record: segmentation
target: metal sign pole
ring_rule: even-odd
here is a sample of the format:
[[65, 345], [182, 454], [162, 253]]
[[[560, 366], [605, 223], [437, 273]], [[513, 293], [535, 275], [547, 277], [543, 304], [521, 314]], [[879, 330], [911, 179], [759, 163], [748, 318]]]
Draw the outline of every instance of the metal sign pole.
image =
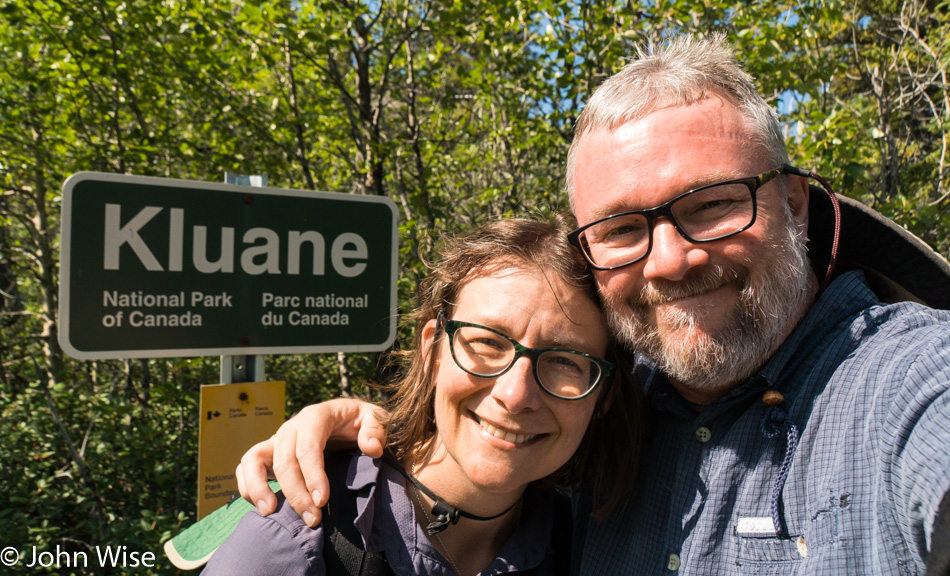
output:
[[[220, 383], [225, 384], [247, 382], [264, 382], [264, 355], [233, 355], [233, 356], [220, 356]], [[267, 175], [242, 175], [227, 171], [225, 171], [225, 184], [243, 185], [257, 187], [267, 187]]]

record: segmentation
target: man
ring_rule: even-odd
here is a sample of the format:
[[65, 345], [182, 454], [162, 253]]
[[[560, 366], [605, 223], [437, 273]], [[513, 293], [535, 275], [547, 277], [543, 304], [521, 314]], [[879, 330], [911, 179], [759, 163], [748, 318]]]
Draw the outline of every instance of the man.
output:
[[[824, 265], [835, 260], [830, 203], [820, 190], [810, 188], [806, 172], [790, 167], [777, 119], [719, 36], [706, 41], [677, 38], [664, 50], [642, 55], [596, 90], [579, 120], [567, 163], [567, 189], [580, 227], [571, 237], [591, 265], [615, 336], [648, 359], [637, 365], [646, 385], [652, 414], [642, 476], [626, 509], [599, 522], [588, 517], [584, 493], [577, 497], [574, 561], [581, 574], [922, 574], [931, 551], [941, 549], [934, 530], [950, 482], [950, 314], [909, 301], [884, 305], [871, 287], [947, 306], [950, 287], [947, 263], [871, 212], [843, 199], [842, 263], [833, 279]], [[267, 512], [273, 505], [262, 481], [271, 462], [285, 493], [309, 524], [318, 521], [317, 504], [326, 499], [320, 447], [337, 422], [343, 437], [361, 436], [361, 447], [377, 452], [381, 433], [364, 407], [335, 402], [288, 423], [276, 438], [251, 449], [238, 472], [243, 492]], [[921, 268], [909, 276], [899, 269], [911, 262]], [[881, 252], [871, 246], [886, 236], [890, 240]]]

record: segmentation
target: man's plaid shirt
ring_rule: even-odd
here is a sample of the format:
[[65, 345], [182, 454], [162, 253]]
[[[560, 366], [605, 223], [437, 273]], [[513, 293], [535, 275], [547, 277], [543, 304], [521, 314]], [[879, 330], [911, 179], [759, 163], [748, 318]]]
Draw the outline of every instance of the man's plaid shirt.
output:
[[[849, 272], [835, 280], [760, 373], [726, 397], [700, 410], [684, 402], [660, 374], [649, 370], [648, 401], [652, 409], [648, 443], [640, 479], [626, 509], [602, 522], [591, 521], [575, 546], [583, 574], [685, 574], [696, 575], [769, 574], [821, 575], [922, 574], [937, 509], [950, 483], [950, 313], [911, 303], [881, 304], [859, 272]], [[762, 432], [763, 392], [776, 388], [784, 397], [789, 420], [801, 434], [778, 504], [787, 537], [776, 537], [771, 518], [772, 493], [789, 445], [785, 431], [770, 439]]]

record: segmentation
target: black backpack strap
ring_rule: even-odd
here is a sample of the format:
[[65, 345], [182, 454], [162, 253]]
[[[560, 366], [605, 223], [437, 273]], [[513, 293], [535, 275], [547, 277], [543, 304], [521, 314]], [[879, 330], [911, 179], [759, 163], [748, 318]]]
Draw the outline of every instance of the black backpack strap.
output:
[[546, 556], [541, 565], [527, 570], [518, 571], [517, 574], [534, 575], [541, 573], [550, 574], [552, 567], [555, 576], [569, 576], [571, 572], [572, 543], [573, 529], [571, 496], [557, 488], [543, 487], [539, 489], [545, 491], [545, 506], [550, 506], [553, 512], [551, 530], [549, 535]]
[[590, 493], [584, 493], [579, 489], [575, 489], [572, 502], [576, 512], [576, 522], [571, 518], [571, 525], [573, 529], [573, 542], [571, 546], [572, 553], [571, 558], [571, 574], [575, 575], [580, 575], [580, 570], [582, 557], [589, 525], [591, 521], [592, 508], [590, 500]]
[[346, 487], [349, 464], [355, 453], [329, 455], [325, 460], [325, 469], [330, 482], [330, 490], [329, 501], [322, 511], [323, 515], [322, 522], [324, 533], [324, 558], [328, 576], [389, 576], [393, 573], [382, 553], [369, 553], [364, 549], [362, 537], [354, 524], [357, 514], [357, 494]]
[[554, 491], [552, 536], [550, 541], [554, 551], [555, 569], [556, 576], [570, 576], [572, 564], [571, 559], [573, 527], [571, 496], [558, 490]]

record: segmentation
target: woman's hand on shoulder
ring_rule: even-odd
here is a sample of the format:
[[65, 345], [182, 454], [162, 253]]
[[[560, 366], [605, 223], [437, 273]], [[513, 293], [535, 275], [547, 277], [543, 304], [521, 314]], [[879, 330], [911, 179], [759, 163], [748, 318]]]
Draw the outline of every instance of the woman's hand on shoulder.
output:
[[387, 434], [377, 417], [385, 416], [385, 410], [373, 404], [356, 399], [335, 399], [306, 407], [280, 427], [272, 437], [255, 445], [245, 453], [235, 471], [241, 496], [254, 505], [264, 517], [276, 511], [277, 499], [266, 482], [271, 474], [277, 479], [288, 502], [310, 527], [316, 526], [321, 520], [321, 507], [326, 504], [329, 494], [329, 483], [324, 470], [324, 450], [334, 451], [353, 447], [354, 440], [362, 452], [372, 457], [381, 457]]

